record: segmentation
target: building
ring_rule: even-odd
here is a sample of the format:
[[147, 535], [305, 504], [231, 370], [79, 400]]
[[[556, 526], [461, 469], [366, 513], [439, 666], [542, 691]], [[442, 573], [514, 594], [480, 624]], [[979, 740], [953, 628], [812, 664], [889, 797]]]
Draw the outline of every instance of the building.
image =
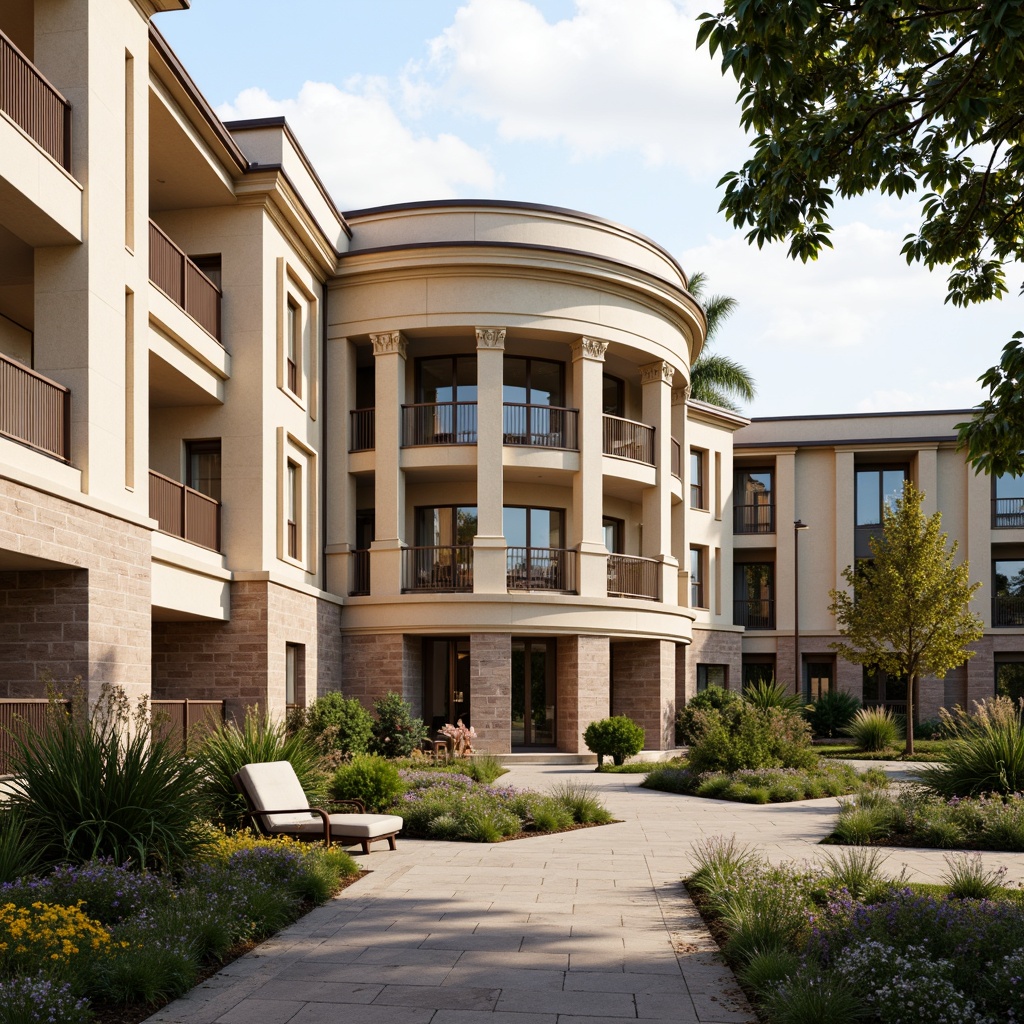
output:
[[801, 537], [801, 658], [813, 686], [871, 687], [827, 654], [826, 593], [859, 544], [853, 503], [871, 466], [885, 494], [901, 466], [951, 515], [946, 524], [1004, 582], [983, 655], [945, 686], [945, 699], [991, 692], [1018, 635], [1012, 597], [1023, 554], [1009, 510], [989, 529], [987, 482], [973, 479], [951, 447], [952, 414], [755, 421], [688, 399], [689, 367], [702, 346], [706, 324], [679, 264], [655, 242], [593, 216], [537, 205], [493, 201], [427, 202], [340, 213], [283, 119], [221, 123], [150, 20], [153, 13], [188, 8], [187, 0], [9, 0], [0, 9], [0, 698], [40, 697], [46, 679], [82, 678], [92, 695], [106, 681], [159, 700], [221, 700], [232, 716], [255, 703], [276, 714], [334, 688], [369, 702], [397, 689], [431, 725], [463, 717], [493, 752], [535, 747], [577, 752], [587, 723], [612, 711], [637, 718], [652, 749], [672, 748], [675, 708], [704, 684], [795, 672], [791, 522], [802, 514], [812, 528]]

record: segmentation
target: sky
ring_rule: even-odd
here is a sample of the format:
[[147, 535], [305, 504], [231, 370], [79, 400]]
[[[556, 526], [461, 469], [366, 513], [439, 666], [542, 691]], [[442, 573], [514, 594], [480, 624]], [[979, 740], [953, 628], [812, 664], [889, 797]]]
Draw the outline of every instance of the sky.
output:
[[742, 411], [757, 416], [970, 408], [984, 397], [977, 380], [1024, 321], [1024, 302], [1017, 295], [1024, 269], [1008, 274], [1009, 297], [963, 310], [944, 304], [946, 273], [907, 265], [900, 253], [903, 237], [917, 228], [919, 199], [866, 196], [837, 205], [833, 218], [833, 249], [807, 265], [787, 259], [785, 242], [757, 249], [719, 213], [721, 175], [740, 168], [748, 152], [736, 102], [737, 84], [695, 41], [698, 14], [712, 6], [705, 0], [292, 0], [283, 14], [281, 0], [192, 0], [191, 10], [160, 13], [155, 22], [222, 119], [285, 115], [341, 211], [388, 203], [450, 198], [505, 199], [572, 208], [615, 221], [652, 238], [673, 254], [688, 273], [700, 269], [708, 275], [708, 291], [734, 296], [739, 307], [715, 339], [715, 349], [738, 360], [754, 376], [759, 394]]

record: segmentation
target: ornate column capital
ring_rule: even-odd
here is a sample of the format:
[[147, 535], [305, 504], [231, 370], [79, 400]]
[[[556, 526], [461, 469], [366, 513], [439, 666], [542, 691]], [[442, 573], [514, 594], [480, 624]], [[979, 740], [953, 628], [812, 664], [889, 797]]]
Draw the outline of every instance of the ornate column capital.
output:
[[488, 349], [503, 350], [506, 336], [506, 328], [494, 327], [475, 327], [476, 345], [478, 349]]
[[374, 356], [396, 353], [404, 359], [407, 355], [407, 340], [400, 331], [394, 331], [369, 335]]
[[586, 337], [582, 337], [570, 344], [571, 352], [573, 361], [583, 358], [587, 358], [597, 361], [604, 361], [606, 351], [609, 343], [601, 340]]
[[685, 386], [672, 389], [671, 402], [672, 406], [683, 405], [688, 401], [691, 396], [691, 386], [688, 382]]
[[641, 384], [663, 382], [671, 385], [674, 379], [675, 373], [674, 367], [666, 361], [657, 361], [640, 367]]

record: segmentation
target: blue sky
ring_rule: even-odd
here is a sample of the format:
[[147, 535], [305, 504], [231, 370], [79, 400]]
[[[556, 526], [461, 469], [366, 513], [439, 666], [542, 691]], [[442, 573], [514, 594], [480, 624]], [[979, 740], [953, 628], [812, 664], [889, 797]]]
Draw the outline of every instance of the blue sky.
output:
[[625, 224], [653, 238], [678, 257], [685, 269], [707, 271], [711, 290], [736, 296], [740, 305], [715, 345], [747, 366], [758, 382], [758, 397], [744, 412], [756, 416], [970, 407], [983, 397], [975, 380], [1024, 321], [1017, 293], [1023, 271], [1010, 275], [1010, 299], [962, 311], [944, 304], [946, 275], [908, 266], [899, 254], [902, 238], [917, 224], [917, 201], [870, 196], [842, 205], [834, 216], [834, 250], [808, 266], [787, 260], [783, 245], [756, 250], [718, 212], [718, 178], [741, 165], [746, 150], [735, 102], [736, 86], [693, 42], [697, 17], [709, 0], [293, 0], [283, 14], [279, 0], [192, 0], [192, 10], [158, 15], [156, 22], [209, 100], [225, 119], [285, 113], [341, 210], [383, 203], [454, 197], [523, 200], [578, 209]]

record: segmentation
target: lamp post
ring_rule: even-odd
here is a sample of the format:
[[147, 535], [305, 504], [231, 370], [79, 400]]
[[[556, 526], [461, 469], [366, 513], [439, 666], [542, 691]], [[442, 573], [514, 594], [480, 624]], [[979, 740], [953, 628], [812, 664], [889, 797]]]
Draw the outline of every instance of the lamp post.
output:
[[794, 529], [794, 678], [795, 692], [798, 696], [801, 692], [800, 637], [799, 626], [799, 533], [810, 528], [799, 519], [793, 523]]

